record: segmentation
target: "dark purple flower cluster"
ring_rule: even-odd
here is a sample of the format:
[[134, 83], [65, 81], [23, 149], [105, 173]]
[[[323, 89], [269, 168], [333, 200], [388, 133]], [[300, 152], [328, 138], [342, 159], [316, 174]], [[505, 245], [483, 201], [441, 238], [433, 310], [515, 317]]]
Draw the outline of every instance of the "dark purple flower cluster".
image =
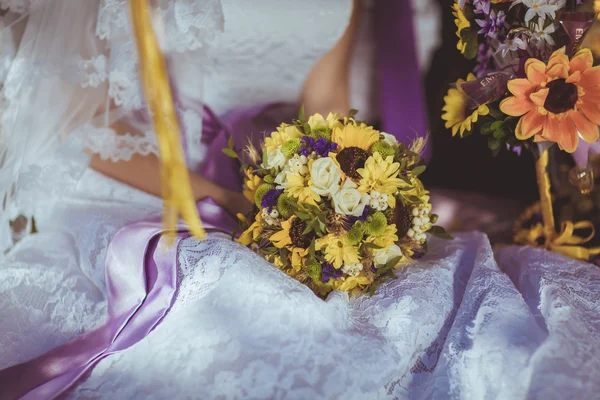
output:
[[348, 226], [351, 227], [358, 221], [365, 222], [369, 214], [370, 208], [367, 206], [366, 206], [361, 216], [359, 217], [352, 216], [348, 217], [348, 222], [349, 222]]
[[480, 78], [487, 74], [489, 72], [488, 69], [491, 59], [493, 53], [488, 44], [484, 42], [480, 44], [478, 49], [477, 64], [474, 69], [474, 72], [477, 77]]
[[340, 278], [343, 274], [342, 270], [335, 269], [332, 264], [327, 263], [322, 265], [321, 279], [323, 283], [327, 283], [331, 279], [336, 279]]
[[322, 157], [326, 157], [331, 152], [335, 151], [338, 145], [334, 142], [329, 142], [327, 139], [323, 138], [314, 139], [314, 138], [305, 135], [302, 139], [300, 150], [300, 155], [308, 156], [314, 151], [318, 156]]
[[262, 208], [266, 208], [270, 210], [276, 205], [279, 197], [284, 191], [285, 190], [270, 189], [263, 197], [261, 203]]

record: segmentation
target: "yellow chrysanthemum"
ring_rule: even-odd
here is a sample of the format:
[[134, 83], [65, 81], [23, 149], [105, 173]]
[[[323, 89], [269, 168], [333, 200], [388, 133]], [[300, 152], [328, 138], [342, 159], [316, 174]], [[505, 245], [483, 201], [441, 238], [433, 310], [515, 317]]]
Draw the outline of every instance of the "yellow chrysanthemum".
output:
[[466, 49], [467, 43], [463, 41], [460, 33], [463, 29], [470, 28], [471, 25], [469, 21], [466, 17], [463, 11], [459, 5], [457, 1], [453, 5], [453, 14], [455, 18], [454, 22], [457, 28], [456, 34], [458, 38], [457, 48], [463, 55]]
[[280, 248], [289, 247], [292, 243], [290, 235], [290, 231], [293, 220], [297, 217], [292, 216], [292, 217], [285, 221], [281, 222], [282, 230], [272, 235], [269, 239], [273, 244], [276, 248]]
[[341, 150], [348, 147], [356, 147], [368, 151], [374, 143], [378, 142], [381, 134], [372, 127], [363, 124], [357, 125], [353, 123], [350, 123], [342, 127], [335, 128], [333, 132], [332, 141], [338, 144], [338, 149]]
[[376, 153], [367, 159], [364, 167], [357, 170], [358, 174], [363, 178], [360, 181], [359, 190], [363, 193], [374, 191], [388, 195], [388, 205], [394, 209], [396, 202], [394, 195], [400, 187], [407, 184], [398, 177], [400, 164], [393, 161], [393, 157], [389, 156], [384, 159], [379, 153]]
[[286, 176], [286, 192], [292, 196], [298, 199], [298, 204], [302, 204], [305, 203], [313, 205], [317, 205], [317, 202], [321, 201], [320, 195], [313, 191], [310, 185], [310, 180], [305, 177], [295, 173], [288, 173]]
[[242, 233], [238, 241], [241, 244], [247, 246], [256, 241], [256, 240], [262, 231], [262, 225], [263, 221], [261, 213], [257, 213], [254, 223], [250, 225], [248, 229]]
[[358, 286], [365, 286], [370, 285], [373, 281], [369, 278], [365, 276], [359, 276], [357, 277], [349, 277], [344, 280], [337, 290], [344, 291], [348, 292], [354, 289]]
[[327, 118], [325, 118], [320, 114], [317, 113], [309, 117], [308, 123], [311, 129], [312, 130], [316, 130], [328, 128], [332, 130], [343, 125], [340, 121], [342, 115], [331, 113], [328, 114]]
[[[456, 84], [456, 88], [449, 89], [447, 96], [444, 97], [445, 104], [443, 110], [442, 119], [446, 121], [445, 126], [448, 129], [452, 128], [452, 137], [458, 132], [462, 138], [465, 131], [471, 131], [473, 123], [477, 122], [480, 115], [489, 115], [489, 109], [487, 105], [481, 105], [472, 111], [467, 109], [467, 96], [460, 86], [466, 81], [459, 79]], [[467, 81], [475, 80], [477, 78], [471, 73], [467, 76]]]
[[358, 249], [350, 243], [346, 236], [338, 236], [330, 234], [321, 238], [316, 241], [316, 250], [324, 252], [325, 260], [336, 268], [340, 269], [343, 265], [347, 265], [360, 263]]
[[258, 176], [254, 175], [251, 168], [248, 168], [244, 170], [246, 177], [245, 186], [243, 192], [244, 196], [251, 202], [254, 203], [256, 190], [264, 183], [263, 179]]
[[376, 237], [372, 236], [367, 237], [366, 242], [371, 243], [383, 248], [388, 248], [395, 244], [399, 240], [397, 234], [397, 229], [395, 224], [391, 224], [387, 226], [382, 234]]
[[290, 139], [301, 138], [302, 134], [295, 126], [283, 123], [285, 124], [280, 125], [275, 132], [272, 132], [270, 136], [265, 138], [264, 145], [265, 150], [268, 155]]

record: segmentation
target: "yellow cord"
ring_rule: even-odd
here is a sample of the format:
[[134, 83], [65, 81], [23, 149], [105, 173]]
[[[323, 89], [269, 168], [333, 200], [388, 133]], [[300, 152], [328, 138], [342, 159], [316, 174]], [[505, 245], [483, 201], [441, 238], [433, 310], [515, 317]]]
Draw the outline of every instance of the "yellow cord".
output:
[[173, 100], [165, 58], [160, 49], [152, 24], [151, 11], [147, 0], [130, 0], [129, 5], [133, 28], [138, 50], [141, 80], [147, 102], [152, 118], [158, 141], [161, 163], [161, 185], [164, 202], [163, 225], [173, 238], [179, 215], [185, 221], [193, 235], [200, 239], [205, 238], [206, 234], [198, 214], [180, 139], [180, 132], [177, 115]]

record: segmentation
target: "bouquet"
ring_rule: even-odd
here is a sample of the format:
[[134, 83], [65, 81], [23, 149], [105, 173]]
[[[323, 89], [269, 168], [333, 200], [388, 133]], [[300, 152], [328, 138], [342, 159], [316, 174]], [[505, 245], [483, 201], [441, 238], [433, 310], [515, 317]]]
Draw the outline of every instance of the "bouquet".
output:
[[597, 141], [600, 112], [596, 106], [600, 92], [600, 69], [593, 66], [593, 57], [590, 49], [579, 49], [596, 16], [595, 12], [575, 11], [578, 2], [563, 0], [456, 0], [453, 6], [457, 26], [458, 48], [467, 58], [477, 60], [474, 69], [465, 80], [459, 79], [446, 96], [442, 116], [453, 135], [467, 136], [476, 128], [482, 135], [489, 135], [488, 147], [496, 154], [503, 148], [530, 147], [533, 142], [557, 143], [561, 150], [572, 153], [577, 150], [580, 140], [591, 143]]
[[[540, 199], [539, 208], [543, 221], [515, 234], [515, 241], [520, 244], [537, 245], [578, 258], [589, 259], [591, 252], [580, 246], [595, 236], [592, 224], [587, 221], [576, 223], [567, 220], [557, 227], [553, 214], [550, 181], [547, 169], [549, 161], [548, 148], [554, 144], [577, 159], [586, 159], [598, 147], [600, 116], [600, 67], [594, 67], [594, 59], [590, 50], [580, 47], [596, 18], [592, 3], [575, 0], [456, 0], [453, 5], [458, 41], [457, 48], [468, 58], [476, 61], [475, 67], [465, 80], [459, 79], [446, 95], [442, 118], [454, 136], [464, 137], [476, 130], [489, 137], [488, 145], [495, 155], [504, 147], [520, 152], [523, 147], [531, 150], [537, 158], [536, 168]], [[584, 193], [592, 191], [593, 172], [587, 168], [574, 168], [571, 181]], [[583, 236], [575, 235], [574, 230], [587, 230]]]
[[[326, 295], [334, 289], [354, 293], [372, 292], [383, 282], [394, 277], [394, 271], [425, 253], [428, 232], [447, 238], [444, 228], [434, 226], [438, 216], [433, 215], [428, 193], [418, 177], [426, 169], [419, 155], [425, 144], [425, 139], [419, 139], [407, 147], [392, 136], [354, 119], [355, 110], [347, 118], [331, 113], [325, 118], [317, 113], [306, 120], [301, 110], [299, 118], [291, 124], [284, 123], [265, 138], [260, 150], [249, 144], [246, 149], [248, 164], [243, 166], [246, 177], [244, 194], [257, 206], [250, 216], [240, 216], [244, 230], [239, 240], [289, 275], [307, 285], [318, 295]], [[235, 154], [232, 148], [223, 151]]]

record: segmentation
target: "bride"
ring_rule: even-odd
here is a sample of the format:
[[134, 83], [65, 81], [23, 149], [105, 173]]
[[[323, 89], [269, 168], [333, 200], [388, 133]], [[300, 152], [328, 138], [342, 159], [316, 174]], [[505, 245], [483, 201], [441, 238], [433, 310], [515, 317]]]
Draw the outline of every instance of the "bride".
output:
[[[3, 93], [0, 165], [3, 222], [12, 221], [2, 244], [10, 248], [0, 261], [0, 398], [146, 399], [187, 398], [210, 399], [372, 399], [461, 399], [590, 398], [600, 391], [600, 274], [593, 266], [536, 249], [507, 247], [494, 252], [483, 233], [459, 234], [452, 243], [432, 240], [428, 254], [370, 297], [351, 298], [336, 292], [324, 301], [246, 249], [215, 233], [203, 242], [180, 234], [177, 247], [163, 251], [154, 217], [160, 214], [157, 145], [146, 119], [136, 73], [138, 68], [125, 0], [2, 0]], [[380, 1], [377, 5], [348, 0], [261, 0], [245, 3], [240, 0], [164, 0], [159, 3], [169, 43], [189, 159], [194, 193], [203, 213], [222, 207], [230, 215], [248, 208], [235, 181], [211, 181], [228, 161], [219, 157], [224, 132], [240, 135], [258, 133], [283, 120], [303, 102], [309, 112], [347, 111], [352, 106], [360, 109], [363, 119], [403, 120], [396, 128], [420, 131], [423, 113], [401, 112], [420, 101], [417, 90], [406, 104], [386, 102], [378, 108], [377, 82], [374, 49], [391, 36], [381, 33], [385, 17], [410, 28], [409, 1]], [[406, 66], [416, 64], [409, 34], [397, 50]], [[410, 73], [401, 89], [411, 93]], [[34, 216], [37, 234], [27, 235]], [[420, 0], [418, 11], [432, 10]]]

